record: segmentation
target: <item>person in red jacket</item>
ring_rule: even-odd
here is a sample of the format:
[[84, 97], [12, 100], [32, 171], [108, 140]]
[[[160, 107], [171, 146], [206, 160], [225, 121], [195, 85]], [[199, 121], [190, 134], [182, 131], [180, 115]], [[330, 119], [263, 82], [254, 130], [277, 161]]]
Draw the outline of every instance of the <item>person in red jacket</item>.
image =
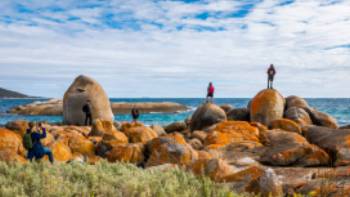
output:
[[207, 89], [207, 96], [206, 98], [207, 102], [213, 102], [214, 93], [215, 89], [212, 83], [213, 82], [210, 82]]
[[273, 64], [270, 64], [270, 66], [267, 71], [268, 77], [268, 81], [267, 88], [269, 89], [273, 89], [273, 83], [274, 77], [276, 73], [276, 71]]

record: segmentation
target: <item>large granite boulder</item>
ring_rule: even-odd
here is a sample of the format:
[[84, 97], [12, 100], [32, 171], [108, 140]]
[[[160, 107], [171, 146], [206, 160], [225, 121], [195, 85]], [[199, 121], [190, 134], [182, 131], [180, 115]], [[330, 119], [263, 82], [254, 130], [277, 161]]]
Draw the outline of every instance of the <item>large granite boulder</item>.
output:
[[205, 103], [197, 108], [195, 112], [193, 113], [190, 124], [190, 128], [192, 131], [197, 130], [201, 130], [213, 125], [219, 122], [223, 121], [227, 119], [225, 111], [223, 109], [216, 105], [211, 103]]
[[65, 162], [71, 160], [73, 157], [73, 155], [70, 149], [64, 142], [58, 141], [57, 141], [50, 146], [53, 156], [55, 160], [56, 161]]
[[284, 116], [287, 120], [288, 119], [292, 120], [297, 123], [301, 126], [311, 125], [312, 123], [312, 121], [310, 117], [308, 112], [305, 111], [305, 109], [297, 107], [290, 107], [285, 111]]
[[235, 172], [236, 169], [232, 166], [228, 164], [225, 160], [214, 158], [202, 158], [204, 159], [199, 159], [193, 162], [188, 168], [190, 170], [196, 175], [203, 175], [208, 176], [214, 181], [219, 182], [223, 182], [225, 181], [225, 177]]
[[286, 99], [286, 108], [288, 109], [292, 107], [296, 107], [305, 109], [309, 108], [309, 106], [306, 100], [300, 97], [296, 96], [292, 95], [294, 96], [288, 96]]
[[121, 131], [128, 137], [130, 142], [133, 143], [141, 143], [145, 144], [149, 141], [153, 139], [158, 137], [158, 136], [157, 132], [146, 126], [141, 123], [137, 123], [139, 122], [135, 123], [124, 123], [121, 127]]
[[138, 165], [142, 164], [144, 161], [144, 153], [143, 155], [144, 149], [144, 144], [140, 143], [131, 143], [129, 144], [120, 144], [116, 146], [106, 154], [108, 161], [113, 162], [119, 161], [122, 162], [132, 163]]
[[10, 130], [4, 128], [0, 128], [0, 150], [8, 150], [12, 152], [14, 154], [19, 154], [24, 155], [24, 148], [22, 143], [22, 139], [20, 135], [15, 133]]
[[330, 159], [327, 153], [323, 150], [316, 146], [311, 144], [302, 136], [296, 133], [280, 130], [269, 130], [262, 133], [260, 137], [266, 148], [265, 153], [260, 157], [260, 162], [271, 165], [280, 166], [288, 166], [292, 165], [305, 166], [318, 166], [327, 165], [330, 163]]
[[285, 104], [284, 98], [282, 96], [277, 90], [271, 89], [265, 89], [258, 93], [252, 100], [250, 106], [250, 117], [251, 121], [254, 121], [262, 123], [266, 125], [269, 125], [271, 121], [278, 119], [281, 119], [283, 116]]
[[234, 143], [236, 144], [248, 142], [252, 142], [259, 143], [259, 131], [257, 127], [251, 126], [248, 122], [240, 121], [225, 121], [216, 125], [215, 129], [209, 132], [207, 136], [204, 141], [204, 145], [205, 145], [207, 149], [214, 149], [218, 148]]
[[308, 108], [306, 111], [308, 112], [312, 121], [314, 125], [327, 127], [335, 129], [339, 127], [338, 126], [336, 119], [329, 115], [325, 113], [317, 111], [317, 110], [312, 108]]
[[188, 166], [198, 158], [198, 153], [190, 146], [192, 145], [187, 144], [184, 138], [181, 134], [177, 133], [171, 133], [152, 140], [147, 144], [147, 153], [148, 159], [146, 165], [147, 167], [165, 164], [167, 163], [176, 164], [180, 166]]
[[247, 108], [237, 108], [230, 110], [227, 114], [227, 119], [229, 120], [244, 121], [248, 121], [250, 120], [250, 116], [249, 111]]
[[27, 130], [29, 126], [29, 122], [25, 120], [17, 120], [15, 121], [11, 121], [6, 123], [5, 127], [10, 130], [15, 131], [22, 136], [26, 133], [26, 129]]
[[111, 121], [115, 119], [114, 118], [111, 108], [110, 102], [108, 97], [102, 87], [98, 82], [93, 79], [86, 76], [81, 75], [76, 78], [73, 83], [64, 94], [63, 103], [63, 120], [65, 124], [79, 125], [83, 125], [85, 120], [85, 115], [82, 109], [88, 100], [89, 101], [92, 115], [92, 120], [98, 119]]
[[297, 123], [292, 120], [286, 119], [277, 119], [279, 120], [275, 120], [270, 123], [270, 128], [273, 129], [280, 129], [282, 130], [294, 132], [300, 134], [302, 133], [301, 126], [297, 124]]
[[335, 166], [348, 165], [350, 164], [350, 130], [344, 129], [333, 129], [325, 127], [315, 126], [309, 126], [302, 128], [305, 136], [309, 142], [317, 145], [327, 151], [331, 156], [333, 160]]

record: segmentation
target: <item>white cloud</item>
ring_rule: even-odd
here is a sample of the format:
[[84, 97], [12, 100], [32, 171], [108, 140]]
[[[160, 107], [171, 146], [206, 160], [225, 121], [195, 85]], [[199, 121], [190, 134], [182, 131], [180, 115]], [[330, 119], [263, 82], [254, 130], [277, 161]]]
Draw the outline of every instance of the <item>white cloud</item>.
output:
[[[60, 97], [76, 75], [82, 74], [90, 75], [98, 80], [112, 97], [202, 97], [208, 81], [212, 81], [217, 85], [217, 95], [223, 97], [250, 97], [265, 86], [266, 81], [265, 70], [268, 64], [273, 63], [277, 66], [278, 72], [275, 85], [284, 95], [293, 94], [309, 97], [349, 97], [350, 93], [345, 89], [350, 80], [347, 76], [350, 70], [350, 48], [336, 46], [350, 44], [350, 5], [348, 1], [322, 7], [319, 1], [300, 1], [284, 6], [276, 6], [276, 1], [264, 1], [256, 5], [247, 16], [239, 18], [222, 17], [226, 14], [239, 11], [242, 5], [242, 1], [208, 1], [204, 3], [186, 3], [178, 1], [132, 1], [114, 1], [105, 5], [80, 8], [73, 2], [65, 1], [60, 5], [65, 11], [55, 12], [45, 9], [50, 3], [43, 4], [39, 1], [25, 5], [36, 13], [19, 13], [13, 9], [14, 4], [5, 2], [0, 3], [0, 8], [5, 11], [0, 16], [0, 86], [33, 95]], [[103, 13], [114, 13], [113, 18], [123, 28], [111, 29], [101, 18]], [[222, 14], [205, 20], [193, 17], [204, 12], [217, 13]], [[2, 20], [4, 16], [16, 18], [15, 22], [7, 23]], [[202, 27], [223, 28], [219, 31], [208, 31]], [[66, 22], [60, 23], [47, 19], [48, 17]], [[132, 25], [140, 25], [135, 30]], [[66, 20], [74, 16], [74, 20]], [[28, 26], [28, 22], [35, 23]]]

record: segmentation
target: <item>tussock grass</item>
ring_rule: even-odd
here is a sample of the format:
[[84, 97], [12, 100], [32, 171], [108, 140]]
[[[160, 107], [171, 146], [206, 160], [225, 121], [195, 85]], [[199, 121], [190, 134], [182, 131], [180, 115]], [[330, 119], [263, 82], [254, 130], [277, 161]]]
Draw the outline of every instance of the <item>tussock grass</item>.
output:
[[51, 165], [46, 162], [36, 162], [25, 164], [7, 164], [0, 161], [0, 196], [32, 196], [30, 197], [42, 196], [127, 196], [125, 197], [140, 196], [145, 197], [162, 196], [166, 197], [171, 196], [182, 196], [186, 197], [205, 196], [216, 196], [239, 197], [239, 195], [230, 192], [228, 188], [221, 185], [216, 184], [205, 177], [197, 177], [190, 173], [185, 172], [179, 169], [173, 169], [165, 171], [155, 170], [144, 170], [130, 164], [116, 163], [110, 163], [103, 161], [95, 165], [90, 165], [82, 163], [57, 164]]

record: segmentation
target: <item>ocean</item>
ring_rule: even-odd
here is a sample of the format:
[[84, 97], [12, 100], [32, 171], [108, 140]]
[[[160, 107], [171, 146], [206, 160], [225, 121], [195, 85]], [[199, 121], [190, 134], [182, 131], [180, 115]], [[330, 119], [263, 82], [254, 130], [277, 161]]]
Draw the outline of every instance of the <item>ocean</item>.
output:
[[[141, 114], [140, 121], [147, 125], [159, 124], [160, 125], [166, 125], [172, 122], [185, 120], [187, 117], [191, 115], [197, 106], [204, 102], [204, 98], [112, 98], [110, 102], [176, 102], [188, 106], [189, 110], [184, 112], [174, 113], [157, 113]], [[350, 98], [310, 98], [305, 100], [307, 100], [310, 106], [314, 107], [320, 111], [325, 112], [335, 117], [340, 125], [350, 124]], [[11, 108], [15, 106], [31, 103], [35, 101], [44, 101], [48, 99], [0, 99], [0, 125], [3, 125], [10, 121], [21, 119], [32, 121], [46, 121], [52, 123], [62, 122], [62, 116], [43, 116], [21, 115], [10, 114], [6, 112]], [[218, 105], [225, 104], [230, 104], [237, 108], [242, 107], [246, 107], [249, 101], [249, 98], [217, 98], [213, 101]], [[130, 115], [115, 115], [115, 121], [131, 121]]]

